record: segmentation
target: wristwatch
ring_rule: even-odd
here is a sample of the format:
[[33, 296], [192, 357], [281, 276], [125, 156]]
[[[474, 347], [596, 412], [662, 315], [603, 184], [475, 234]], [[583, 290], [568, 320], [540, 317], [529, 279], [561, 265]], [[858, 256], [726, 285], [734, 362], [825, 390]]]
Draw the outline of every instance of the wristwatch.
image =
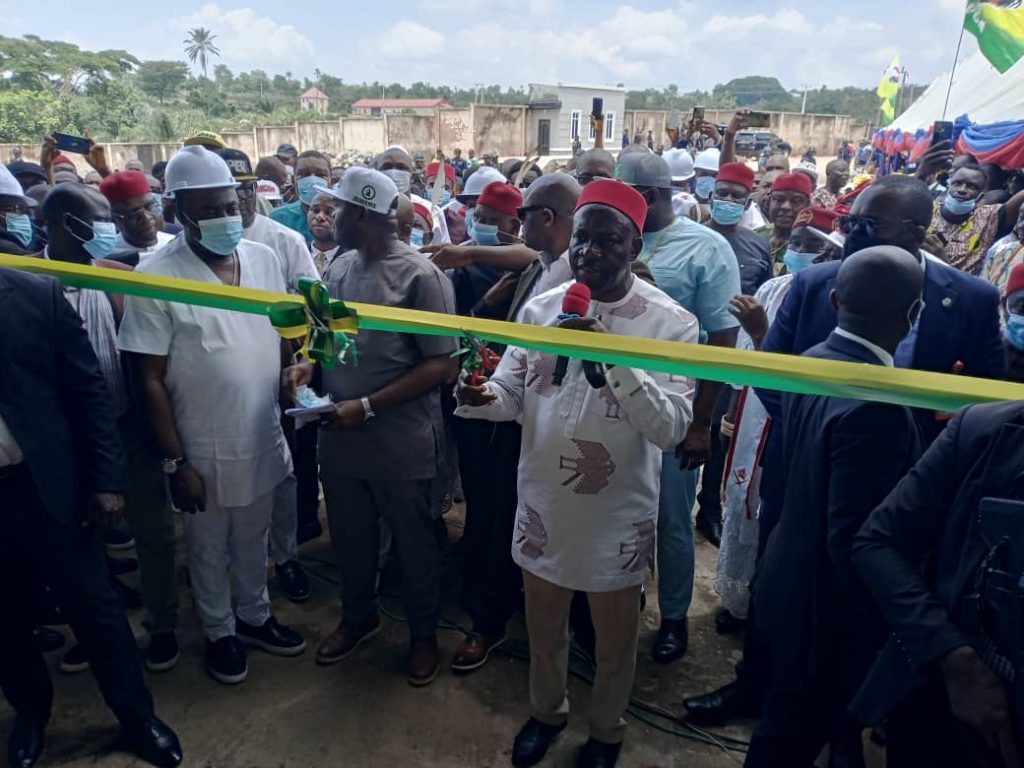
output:
[[360, 401], [362, 405], [364, 413], [364, 422], [369, 420], [376, 415], [371, 406], [368, 397], [362, 397]]
[[162, 462], [162, 470], [165, 475], [174, 475], [188, 460], [184, 457], [180, 457], [175, 459], [164, 459]]

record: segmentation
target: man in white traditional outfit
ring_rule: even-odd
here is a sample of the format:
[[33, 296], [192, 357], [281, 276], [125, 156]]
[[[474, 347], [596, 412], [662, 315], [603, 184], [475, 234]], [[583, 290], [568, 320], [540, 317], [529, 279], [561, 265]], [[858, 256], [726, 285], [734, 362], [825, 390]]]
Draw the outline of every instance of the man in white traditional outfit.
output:
[[[569, 649], [568, 619], [573, 590], [587, 592], [596, 632], [597, 668], [590, 709], [590, 737], [577, 764], [584, 767], [615, 765], [626, 725], [623, 719], [634, 677], [641, 585], [654, 556], [662, 453], [680, 444], [691, 422], [693, 382], [684, 377], [620, 367], [608, 368], [604, 387], [589, 382], [580, 359], [570, 360], [562, 383], [557, 385], [556, 356], [511, 346], [490, 381], [476, 387], [460, 382], [458, 415], [495, 421], [522, 420], [523, 433], [518, 482], [518, 510], [511, 554], [524, 571], [527, 623], [531, 650], [530, 689], [532, 716], [515, 739], [512, 762], [517, 766], [531, 766], [542, 760], [554, 738], [566, 725], [569, 708], [566, 692]], [[692, 343], [698, 343], [698, 320], [662, 292], [632, 275], [630, 268], [643, 246], [641, 233], [648, 205], [637, 191], [617, 180], [596, 180], [585, 188], [577, 205], [568, 257], [576, 280], [590, 289], [592, 299], [587, 316], [558, 321], [570, 282], [536, 297], [524, 309], [521, 322]]]

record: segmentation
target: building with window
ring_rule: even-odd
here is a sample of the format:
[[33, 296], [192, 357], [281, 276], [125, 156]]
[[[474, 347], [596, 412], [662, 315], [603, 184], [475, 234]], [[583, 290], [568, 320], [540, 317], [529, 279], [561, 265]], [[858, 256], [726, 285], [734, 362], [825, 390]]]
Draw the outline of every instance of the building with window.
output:
[[364, 98], [352, 103], [351, 113], [379, 117], [386, 114], [405, 114], [434, 115], [438, 109], [449, 109], [453, 107], [447, 100], [440, 98], [418, 99], [408, 98], [380, 99]]
[[570, 154], [574, 140], [578, 138], [584, 151], [594, 146], [596, 138], [590, 122], [594, 98], [603, 99], [604, 127], [604, 146], [614, 150], [621, 146], [622, 119], [625, 111], [625, 87], [621, 85], [612, 86], [565, 83], [559, 83], [554, 85], [530, 84], [529, 103], [528, 132], [530, 148], [537, 148], [542, 156]]
[[302, 110], [310, 110], [322, 115], [328, 113], [329, 100], [327, 95], [315, 86], [303, 92], [300, 96], [300, 106]]

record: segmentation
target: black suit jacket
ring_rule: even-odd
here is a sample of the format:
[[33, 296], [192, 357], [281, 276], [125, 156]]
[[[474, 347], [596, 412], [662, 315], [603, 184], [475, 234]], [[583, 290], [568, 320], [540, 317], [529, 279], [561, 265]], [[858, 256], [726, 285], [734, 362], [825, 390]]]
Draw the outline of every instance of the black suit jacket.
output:
[[[781, 518], [770, 537], [760, 563], [754, 593], [759, 629], [772, 648], [773, 673], [785, 679], [853, 675], [845, 685], [851, 697], [867, 669], [870, 657], [884, 641], [884, 627], [855, 576], [849, 559], [853, 537], [871, 512], [892, 489], [920, 454], [920, 441], [916, 425], [908, 407], [821, 396], [788, 394], [783, 396], [781, 426], [784, 458], [782, 468], [786, 484]], [[833, 333], [825, 342], [805, 352], [808, 357], [880, 365], [878, 357], [861, 344]]]
[[88, 494], [99, 492], [117, 492], [126, 488], [125, 461], [109, 394], [80, 317], [64, 297], [60, 284], [51, 278], [0, 267], [0, 413], [22, 451], [44, 508], [56, 521], [71, 525], [82, 522]]
[[985, 495], [1024, 500], [1024, 402], [1007, 402], [972, 406], [960, 411], [905, 478], [870, 516], [854, 540], [853, 563], [884, 615], [893, 634], [853, 704], [854, 713], [865, 722], [877, 722], [918, 687], [928, 675], [939, 674], [936, 662], [947, 652], [968, 642], [957, 626], [957, 606], [986, 550], [977, 530], [978, 503]]

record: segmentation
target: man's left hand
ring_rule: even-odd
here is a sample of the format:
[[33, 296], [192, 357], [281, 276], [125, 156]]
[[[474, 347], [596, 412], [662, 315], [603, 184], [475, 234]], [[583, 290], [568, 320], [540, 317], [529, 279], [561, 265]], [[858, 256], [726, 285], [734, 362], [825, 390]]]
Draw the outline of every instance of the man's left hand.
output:
[[697, 469], [709, 459], [711, 450], [711, 432], [710, 425], [703, 425], [692, 422], [683, 441], [676, 449], [676, 454], [680, 461], [681, 469]]
[[321, 418], [321, 423], [328, 429], [337, 430], [354, 429], [365, 423], [366, 415], [361, 401], [355, 400], [349, 400], [336, 404], [334, 413], [324, 414]]
[[124, 508], [124, 498], [122, 494], [101, 492], [92, 495], [92, 503], [97, 510], [101, 512], [106, 521], [112, 523], [121, 519]]
[[450, 244], [425, 246], [419, 252], [428, 255], [436, 266], [442, 270], [459, 268], [468, 266], [473, 263], [466, 247]]
[[90, 151], [84, 156], [87, 163], [103, 177], [105, 178], [111, 174], [106, 156], [104, 147], [96, 143], [86, 131], [85, 136], [89, 141], [90, 145]]
[[608, 330], [598, 318], [589, 316], [585, 317], [568, 318], [559, 322], [557, 327], [572, 330], [587, 331], [601, 333], [608, 333]]

